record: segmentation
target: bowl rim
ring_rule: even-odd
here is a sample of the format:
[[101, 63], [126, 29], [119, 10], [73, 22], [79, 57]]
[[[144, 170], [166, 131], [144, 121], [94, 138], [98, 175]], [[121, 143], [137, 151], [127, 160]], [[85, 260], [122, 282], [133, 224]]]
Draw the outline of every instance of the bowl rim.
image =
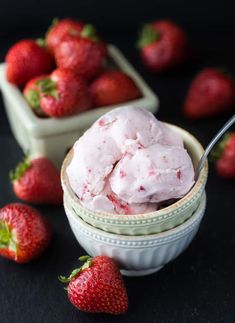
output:
[[[147, 213], [131, 215], [132, 214], [124, 215], [120, 215], [107, 212], [103, 211], [93, 211], [87, 208], [80, 203], [79, 199], [70, 186], [66, 171], [67, 166], [70, 162], [72, 157], [73, 151], [73, 147], [68, 153], [65, 158], [62, 164], [61, 171], [61, 180], [62, 186], [64, 193], [68, 194], [70, 198], [78, 207], [84, 211], [85, 215], [95, 219], [102, 222], [108, 223], [108, 222], [112, 223], [125, 225], [125, 224], [129, 225], [129, 222], [137, 221], [145, 221], [157, 218], [165, 220], [169, 219], [169, 217], [177, 215], [177, 209], [187, 208], [191, 204], [192, 200], [196, 200], [197, 196], [202, 194], [207, 179], [208, 171], [208, 164], [207, 160], [197, 180], [187, 194], [183, 197], [174, 203], [162, 209]], [[170, 127], [174, 129], [178, 132], [189, 138], [193, 143], [202, 156], [204, 149], [198, 140], [190, 133], [184, 129], [178, 126], [168, 123], [167, 123]]]
[[[87, 235], [91, 236], [95, 239], [100, 241], [104, 241], [111, 244], [118, 244], [117, 240], [118, 241], [127, 241], [127, 247], [134, 246], [142, 246], [151, 247], [153, 241], [158, 244], [164, 244], [181, 238], [181, 237], [186, 235], [194, 229], [201, 221], [204, 215], [205, 210], [206, 206], [206, 193], [204, 192], [198, 207], [190, 218], [183, 223], [169, 230], [163, 232], [150, 234], [146, 235], [136, 235], [134, 236], [118, 234], [108, 232], [93, 226], [74, 214], [74, 211], [69, 211], [69, 216], [66, 211], [66, 214], [69, 220], [70, 217], [82, 227], [82, 231]], [[136, 245], [135, 242], [146, 242], [146, 244]], [[124, 247], [126, 246], [120, 243], [120, 247]], [[65, 210], [69, 209], [69, 207], [65, 206]], [[70, 223], [71, 227], [74, 226]]]

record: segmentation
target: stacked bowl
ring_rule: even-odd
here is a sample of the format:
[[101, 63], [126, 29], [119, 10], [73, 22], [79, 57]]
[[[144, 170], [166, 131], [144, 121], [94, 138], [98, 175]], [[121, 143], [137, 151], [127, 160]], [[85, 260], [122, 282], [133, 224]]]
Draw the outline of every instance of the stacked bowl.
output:
[[[186, 249], [196, 234], [198, 230], [205, 211], [206, 203], [205, 187], [207, 179], [208, 169], [207, 162], [204, 166], [199, 176], [191, 190], [182, 198], [169, 206], [154, 212], [134, 215], [118, 215], [105, 212], [92, 211], [82, 206], [78, 198], [72, 189], [67, 178], [66, 169], [70, 162], [73, 156], [73, 150], [71, 150], [66, 157], [63, 163], [61, 173], [62, 185], [64, 193], [64, 207], [72, 230], [79, 243], [86, 251], [90, 256], [106, 255], [116, 260], [119, 264], [123, 274], [131, 276], [137, 276], [150, 274], [160, 269], [170, 261], [174, 259]], [[195, 168], [203, 152], [203, 148], [196, 138], [186, 131], [173, 125], [168, 125], [180, 134], [183, 139], [185, 147], [191, 157]]]

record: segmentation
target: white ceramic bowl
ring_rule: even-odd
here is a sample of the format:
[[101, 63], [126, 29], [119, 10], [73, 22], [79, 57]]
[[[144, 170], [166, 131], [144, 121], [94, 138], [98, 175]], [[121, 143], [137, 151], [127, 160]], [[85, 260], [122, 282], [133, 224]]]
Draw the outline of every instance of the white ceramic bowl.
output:
[[[169, 206], [157, 211], [149, 213], [133, 215], [118, 215], [105, 212], [97, 212], [89, 210], [82, 205], [70, 186], [66, 173], [66, 169], [70, 162], [73, 154], [71, 150], [64, 161], [61, 172], [61, 180], [64, 193], [67, 204], [70, 204], [73, 209], [75, 214], [86, 222], [107, 232], [128, 235], [144, 235], [162, 232], [173, 228], [181, 224], [189, 218], [198, 207], [201, 197], [204, 191], [207, 179], [208, 169], [207, 162], [204, 166], [197, 181], [191, 190], [182, 198]], [[195, 168], [204, 151], [201, 145], [190, 133], [176, 126], [170, 125], [174, 130], [180, 134], [189, 153], [193, 161]]]
[[70, 204], [65, 199], [64, 202], [65, 211], [69, 221], [72, 230], [77, 240], [87, 253], [92, 256], [105, 255], [114, 259], [120, 266], [121, 270], [124, 275], [134, 276], [138, 276], [150, 274], [159, 270], [169, 262], [181, 254], [188, 246], [196, 234], [198, 230], [205, 211], [206, 201], [205, 192], [201, 198], [199, 206], [190, 219], [181, 225], [175, 228], [162, 233], [143, 236], [129, 236], [113, 234], [103, 231], [92, 226], [85, 222], [75, 214]]
[[[68, 150], [87, 128], [99, 117], [103, 114], [116, 107], [126, 105], [126, 103], [93, 109], [86, 111], [75, 116], [60, 119], [50, 118], [39, 118], [34, 114], [32, 110], [28, 105], [19, 89], [15, 86], [7, 82], [5, 74], [6, 65], [3, 62], [0, 66], [0, 87], [2, 91], [6, 111], [13, 134], [21, 147], [25, 152], [29, 153], [34, 157], [40, 155], [46, 156], [52, 160], [58, 166], [60, 166]], [[127, 102], [133, 106], [141, 106], [152, 112], [156, 112], [159, 104], [158, 98], [149, 87], [133, 67], [115, 46], [109, 44], [108, 49], [109, 63], [116, 66], [119, 69], [130, 75], [142, 93], [142, 98]]]

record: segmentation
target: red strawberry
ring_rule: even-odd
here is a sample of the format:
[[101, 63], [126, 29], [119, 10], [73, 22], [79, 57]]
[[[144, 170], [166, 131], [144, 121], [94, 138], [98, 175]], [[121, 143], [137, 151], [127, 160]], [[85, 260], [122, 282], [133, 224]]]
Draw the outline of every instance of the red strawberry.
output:
[[18, 86], [24, 85], [31, 79], [36, 76], [46, 73], [50, 72], [54, 66], [54, 62], [53, 58], [43, 47], [39, 46], [35, 40], [29, 40], [21, 40], [11, 47], [6, 56], [6, 64], [7, 62], [6, 74], [8, 81]]
[[133, 81], [129, 76], [124, 73], [120, 71], [106, 71], [93, 81], [90, 87], [90, 91], [92, 96], [94, 106], [102, 106], [116, 104], [136, 99], [142, 95], [139, 90]]
[[212, 151], [211, 155], [212, 157], [215, 161], [215, 168], [218, 175], [224, 178], [231, 179], [235, 179], [235, 132], [231, 132], [226, 134], [219, 143], [216, 148]]
[[89, 25], [85, 25], [79, 37], [75, 36], [73, 37], [71, 36], [64, 38], [62, 42], [56, 46], [55, 51], [55, 56], [56, 62], [59, 67], [73, 70], [86, 79], [90, 79], [96, 76], [101, 70], [103, 66], [107, 52], [106, 46], [103, 42], [99, 40], [93, 26]]
[[128, 307], [128, 299], [123, 279], [115, 262], [110, 258], [106, 256], [98, 256], [94, 258], [87, 256], [83, 256], [78, 259], [86, 262], [79, 268], [74, 270], [68, 278], [61, 276], [58, 278], [63, 282], [69, 282], [67, 289], [68, 293], [68, 297], [72, 304], [80, 310], [85, 312], [100, 313], [100, 312], [114, 314], [122, 314], [126, 312]]
[[54, 165], [49, 159], [45, 157], [41, 157], [31, 160], [31, 161], [26, 157], [23, 162], [19, 163], [14, 172], [10, 172], [10, 177], [13, 183], [13, 188], [16, 195], [20, 199], [29, 203], [38, 204], [62, 204], [63, 198], [63, 194], [60, 181], [60, 175]]
[[23, 91], [24, 96], [30, 107], [32, 107], [35, 112], [38, 116], [45, 116], [45, 114], [42, 110], [40, 106], [40, 85], [39, 87], [40, 81], [50, 78], [49, 77], [49, 75], [41, 75], [43, 76], [38, 76], [30, 80], [26, 85]]
[[140, 50], [140, 55], [143, 62], [146, 66], [150, 70], [154, 72], [163, 72], [177, 66], [182, 63], [187, 58], [188, 50], [188, 42], [187, 37], [184, 31], [177, 25], [171, 21], [167, 20], [160, 20], [144, 25], [140, 35], [140, 38], [137, 44]]
[[91, 98], [89, 93], [88, 88], [83, 79], [70, 70], [61, 69], [57, 69], [49, 76], [43, 79], [35, 79], [29, 82], [26, 86], [24, 90], [24, 95], [27, 101], [32, 108], [35, 108], [40, 111], [40, 109], [45, 113], [43, 114], [53, 117], [62, 117], [72, 115], [87, 109], [91, 107]]
[[64, 37], [71, 35], [76, 36], [78, 36], [82, 30], [84, 25], [83, 23], [72, 19], [66, 18], [67, 19], [57, 20], [59, 19], [54, 19], [51, 26], [48, 31], [46, 35], [46, 43], [49, 50], [52, 54], [54, 52], [54, 48], [62, 41]]
[[51, 228], [49, 222], [35, 209], [20, 203], [11, 203], [0, 209], [0, 255], [15, 261], [18, 263], [26, 263], [40, 256], [48, 246], [51, 236]]
[[195, 78], [192, 83], [188, 91], [183, 108], [183, 112], [186, 117], [193, 119], [197, 119], [217, 115], [227, 111], [235, 105], [235, 81], [229, 76], [222, 71], [218, 69], [212, 68], [206, 68], [199, 73]]

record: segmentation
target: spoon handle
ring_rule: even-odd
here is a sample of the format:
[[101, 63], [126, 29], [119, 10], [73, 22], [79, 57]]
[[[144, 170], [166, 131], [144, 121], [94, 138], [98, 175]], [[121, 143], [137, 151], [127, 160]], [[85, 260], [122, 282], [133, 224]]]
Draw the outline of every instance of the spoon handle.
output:
[[197, 179], [203, 167], [208, 155], [215, 144], [220, 138], [235, 121], [235, 113], [225, 124], [214, 137], [208, 145], [204, 152], [204, 153], [199, 161], [195, 174], [195, 178]]

